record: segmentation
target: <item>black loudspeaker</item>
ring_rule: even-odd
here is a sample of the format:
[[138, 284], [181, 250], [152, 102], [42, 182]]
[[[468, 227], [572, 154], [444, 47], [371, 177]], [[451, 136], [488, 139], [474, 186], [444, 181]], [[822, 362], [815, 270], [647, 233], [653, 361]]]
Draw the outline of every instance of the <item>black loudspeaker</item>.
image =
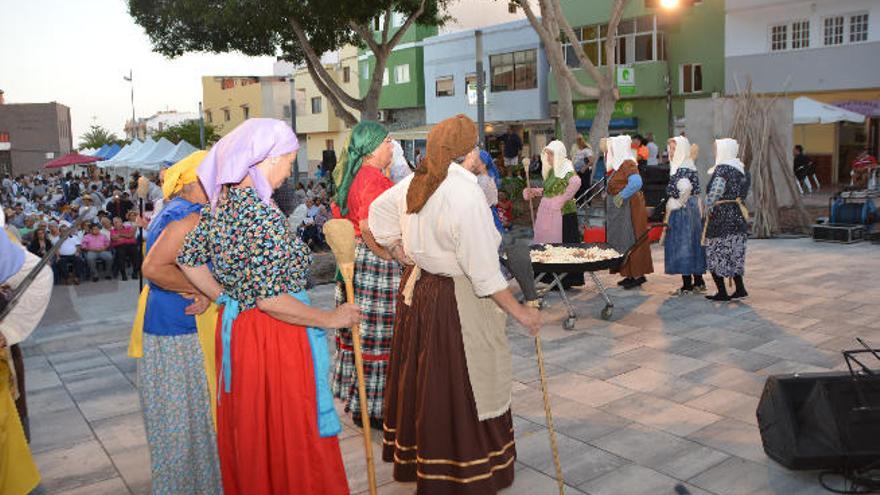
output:
[[795, 470], [859, 468], [880, 460], [880, 376], [860, 376], [856, 379], [848, 372], [834, 373], [812, 373], [770, 376], [767, 380], [757, 410], [757, 418], [764, 449], [768, 456], [787, 468]]

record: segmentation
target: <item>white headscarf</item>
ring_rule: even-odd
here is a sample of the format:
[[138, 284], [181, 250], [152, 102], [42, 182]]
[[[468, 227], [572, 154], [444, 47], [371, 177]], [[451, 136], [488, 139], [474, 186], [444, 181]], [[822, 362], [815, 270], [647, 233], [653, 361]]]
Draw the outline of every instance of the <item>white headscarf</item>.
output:
[[714, 166], [707, 171], [710, 174], [714, 173], [716, 167], [721, 164], [728, 165], [735, 168], [741, 173], [745, 174], [744, 165], [738, 158], [738, 144], [736, 140], [728, 138], [724, 138], [715, 140], [715, 151], [716, 157]]
[[542, 176], [546, 181], [551, 170], [557, 178], [562, 179], [568, 174], [574, 171], [573, 165], [567, 157], [567, 151], [565, 146], [560, 140], [553, 140], [544, 149], [544, 151], [550, 150], [553, 154], [553, 162], [549, 163], [544, 152], [541, 153], [542, 169]]
[[631, 146], [631, 137], [627, 135], [619, 135], [621, 136], [609, 137], [607, 140], [607, 147], [608, 151], [606, 159], [606, 163], [612, 170], [617, 171], [624, 161], [631, 160], [635, 161], [635, 156]]
[[687, 168], [696, 170], [692, 159], [690, 157], [691, 146], [687, 138], [683, 136], [677, 136], [672, 138], [675, 143], [675, 149], [670, 161], [670, 176], [675, 175], [679, 168]]
[[392, 140], [393, 149], [392, 152], [392, 158], [390, 168], [390, 178], [395, 184], [407, 176], [413, 173], [409, 166], [404, 154], [404, 151], [399, 141], [395, 140]]

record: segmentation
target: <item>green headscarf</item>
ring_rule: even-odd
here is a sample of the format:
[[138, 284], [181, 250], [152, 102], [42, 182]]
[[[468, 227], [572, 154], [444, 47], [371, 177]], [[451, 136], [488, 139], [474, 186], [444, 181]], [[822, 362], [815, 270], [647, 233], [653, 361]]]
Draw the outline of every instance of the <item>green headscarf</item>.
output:
[[348, 214], [348, 207], [347, 202], [350, 186], [360, 169], [364, 158], [380, 146], [388, 134], [388, 130], [379, 123], [372, 121], [362, 121], [353, 128], [347, 145], [343, 150], [339, 162], [332, 175], [337, 188], [337, 193], [335, 197], [335, 201], [343, 216]]

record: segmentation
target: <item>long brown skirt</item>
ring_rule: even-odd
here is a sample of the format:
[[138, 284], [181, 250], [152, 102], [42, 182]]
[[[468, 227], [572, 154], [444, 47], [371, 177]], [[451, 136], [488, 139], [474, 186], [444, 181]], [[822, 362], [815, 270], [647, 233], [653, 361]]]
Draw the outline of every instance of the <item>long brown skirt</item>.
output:
[[[383, 461], [394, 462], [393, 479], [404, 482], [417, 482], [417, 494], [490, 495], [512, 484], [514, 477], [515, 448], [511, 414], [509, 410], [502, 416], [479, 422], [468, 374], [452, 279], [423, 272], [415, 285], [412, 306], [407, 306], [399, 295], [396, 313], [396, 321], [384, 399], [384, 430]], [[411, 274], [413, 268], [408, 268], [401, 281], [402, 288]]]

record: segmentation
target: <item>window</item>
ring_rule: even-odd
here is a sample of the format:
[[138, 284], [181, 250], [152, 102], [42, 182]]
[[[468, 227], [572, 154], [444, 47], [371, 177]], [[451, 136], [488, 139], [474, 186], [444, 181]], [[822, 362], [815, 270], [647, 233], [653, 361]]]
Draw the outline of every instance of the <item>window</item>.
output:
[[495, 55], [490, 55], [491, 89], [494, 92], [530, 89], [537, 88], [537, 49], [533, 49]]
[[389, 71], [387, 67], [386, 67], [383, 72], [383, 76], [382, 85], [386, 87], [389, 83]]
[[435, 84], [435, 91], [436, 97], [443, 97], [454, 96], [454, 76], [444, 76], [436, 79]]
[[515, 89], [518, 90], [533, 89], [537, 87], [537, 50], [534, 49], [514, 52], [514, 67]]
[[[649, 15], [620, 21], [618, 28], [615, 52], [615, 63], [623, 65], [638, 62], [646, 62], [666, 59], [666, 50], [664, 44], [664, 33], [660, 30], [659, 21], [655, 16]], [[596, 24], [573, 29], [587, 57], [597, 66], [606, 64], [604, 49], [607, 33], [607, 25]], [[564, 43], [563, 47], [567, 65], [572, 68], [581, 66], [574, 49], [570, 43]], [[564, 41], [569, 41], [565, 36]]]
[[513, 74], [514, 70], [513, 59], [513, 53], [506, 53], [508, 54], [490, 55], [491, 88], [492, 92], [508, 91], [514, 89], [514, 85]]
[[343, 82], [345, 83], [349, 83], [350, 81], [350, 67], [346, 66], [344, 67], [343, 68]]
[[310, 101], [311, 101], [311, 114], [320, 114], [322, 111], [322, 97], [312, 97]]
[[844, 20], [843, 16], [836, 16], [834, 17], [829, 17], [824, 19], [824, 45], [829, 46], [842, 44], [844, 38], [843, 34], [844, 28]]
[[798, 49], [809, 48], [810, 44], [809, 36], [810, 26], [809, 21], [797, 21], [792, 23], [791, 28], [791, 49]]
[[325, 140], [325, 150], [334, 150], [334, 140], [330, 139], [326, 139], [328, 140]]
[[395, 80], [396, 84], [404, 84], [410, 82], [410, 77], [409, 64], [402, 64], [395, 67]]
[[249, 118], [250, 116], [249, 111], [249, 107], [246, 105], [242, 105], [241, 108], [242, 108], [243, 116], [245, 120]]
[[681, 67], [680, 81], [681, 79], [681, 93], [697, 93], [702, 91], [702, 72], [700, 64], [683, 64]]
[[783, 24], [781, 25], [777, 25], [771, 26], [771, 51], [777, 51], [786, 50], [788, 47], [787, 40], [788, 24]]
[[868, 14], [864, 13], [850, 16], [849, 31], [849, 42], [854, 43], [867, 41], [868, 37]]
[[224, 117], [224, 121], [229, 121], [231, 120], [231, 116], [230, 111], [228, 108], [224, 108], [223, 111]]
[[404, 24], [405, 20], [404, 15], [400, 13], [396, 12], [395, 11], [392, 15], [392, 22], [391, 27], [394, 28], [400, 27]]
[[209, 110], [208, 109], [205, 113], [205, 119], [208, 123], [212, 123], [213, 121], [212, 112]]
[[516, 14], [517, 12], [517, 4], [514, 2], [509, 2], [508, 5], [508, 12], [511, 14]]
[[370, 74], [369, 63], [367, 62], [362, 62], [360, 65], [360, 69], [361, 77], [362, 79], [367, 80], [370, 78]]

